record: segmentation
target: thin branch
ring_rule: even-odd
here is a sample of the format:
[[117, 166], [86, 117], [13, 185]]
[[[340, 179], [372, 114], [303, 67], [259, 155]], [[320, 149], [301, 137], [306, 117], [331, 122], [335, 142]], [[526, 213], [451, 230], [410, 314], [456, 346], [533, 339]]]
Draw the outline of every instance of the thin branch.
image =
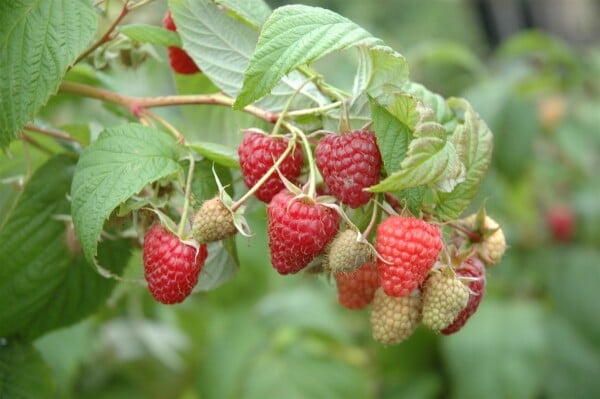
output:
[[54, 152], [27, 134], [25, 132], [21, 131], [20, 136], [23, 141], [27, 143], [41, 151], [47, 154], [52, 155], [53, 153]]
[[67, 133], [63, 131], [51, 128], [45, 128], [31, 124], [26, 124], [24, 127], [26, 130], [44, 135], [55, 138], [68, 141], [76, 142], [82, 144], [78, 139], [73, 137]]
[[[117, 104], [129, 109], [137, 117], [139, 117], [140, 112], [146, 108], [182, 105], [206, 104], [226, 106], [230, 107], [234, 104], [234, 99], [221, 93], [202, 95], [181, 95], [167, 96], [145, 97], [136, 97], [123, 95], [104, 89], [82, 84], [70, 82], [63, 82], [60, 87], [59, 92], [77, 94], [96, 99]], [[270, 123], [276, 123], [279, 113], [266, 110], [253, 106], [247, 106], [243, 110], [248, 113], [253, 115]]]
[[94, 43], [76, 59], [73, 65], [78, 63], [87, 57], [99, 47], [105, 43], [111, 40], [115, 37], [114, 32], [117, 26], [130, 11], [129, 4], [129, 0], [126, 0], [120, 13], [116, 18], [111, 24], [105, 33]]

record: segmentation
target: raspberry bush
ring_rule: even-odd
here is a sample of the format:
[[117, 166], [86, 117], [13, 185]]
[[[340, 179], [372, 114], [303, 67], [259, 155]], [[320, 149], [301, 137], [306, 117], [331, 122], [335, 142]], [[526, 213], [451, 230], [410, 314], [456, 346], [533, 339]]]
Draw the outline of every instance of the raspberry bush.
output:
[[[268, 255], [260, 258], [261, 267], [269, 270], [268, 279], [318, 278], [336, 288], [340, 305], [353, 310], [368, 309], [360, 327], [382, 345], [408, 344], [422, 322], [443, 335], [457, 332], [480, 305], [487, 276], [484, 266], [473, 272], [474, 264], [499, 264], [507, 244], [500, 225], [487, 216], [476, 196], [491, 163], [493, 134], [467, 99], [443, 96], [412, 80], [405, 57], [356, 23], [330, 10], [294, 4], [272, 10], [261, 0], [248, 1], [170, 0], [162, 25], [124, 23], [126, 15], [143, 15], [149, 1], [124, 1], [121, 11], [96, 35], [98, 13], [109, 6], [77, 0], [8, 2], [0, 7], [3, 38], [0, 91], [0, 145], [6, 153], [0, 165], [8, 171], [24, 166], [27, 173], [12, 182], [1, 204], [5, 213], [0, 219], [0, 347], [10, 354], [5, 364], [28, 357], [43, 380], [49, 378], [32, 342], [62, 327], [71, 326], [128, 298], [132, 306], [153, 307], [159, 319], [168, 303], [188, 309], [220, 292], [212, 291], [235, 281], [239, 266], [238, 250], [251, 251], [258, 237], [268, 237]], [[176, 86], [174, 94], [161, 85], [146, 81], [139, 97], [112, 85], [106, 76], [137, 68], [155, 56], [167, 61]], [[314, 62], [344, 50], [358, 56], [348, 91], [331, 84], [321, 73]], [[104, 121], [61, 120], [51, 113], [53, 103], [80, 102], [110, 116]], [[181, 128], [171, 108], [199, 119], [195, 132]], [[47, 397], [50, 384], [28, 387], [31, 397]], [[208, 122], [215, 116], [225, 121], [214, 131]], [[268, 315], [279, 303], [266, 303], [263, 310]], [[292, 339], [283, 331], [273, 345]], [[255, 286], [269, 290], [269, 281], [255, 281]], [[15, 381], [23, 383], [25, 373], [17, 370]], [[306, 309], [322, 306], [309, 300]], [[298, 338], [308, 349], [311, 342]]]

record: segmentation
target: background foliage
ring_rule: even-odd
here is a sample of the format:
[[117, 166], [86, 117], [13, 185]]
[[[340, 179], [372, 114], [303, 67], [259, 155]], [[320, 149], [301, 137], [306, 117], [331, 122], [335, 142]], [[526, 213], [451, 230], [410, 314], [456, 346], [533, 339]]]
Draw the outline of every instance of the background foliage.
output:
[[[332, 0], [320, 2], [370, 30], [408, 58], [413, 79], [445, 95], [464, 95], [488, 123], [496, 136], [492, 166], [478, 199], [503, 226], [510, 248], [501, 264], [490, 271], [487, 296], [478, 312], [461, 333], [446, 338], [422, 330], [401, 346], [385, 348], [371, 341], [366, 312], [349, 312], [337, 305], [333, 282], [304, 275], [281, 278], [268, 266], [265, 209], [252, 202], [247, 215], [255, 233], [250, 242], [241, 236], [235, 240], [240, 263], [236, 278], [215, 290], [197, 294], [177, 307], [156, 306], [142, 285], [120, 281], [102, 306], [114, 282], [78, 265], [61, 245], [47, 245], [48, 251], [35, 263], [22, 261], [32, 248], [61, 239], [59, 232], [43, 230], [47, 237], [35, 233], [49, 216], [66, 211], [48, 208], [58, 187], [45, 184], [49, 173], [70, 179], [75, 161], [66, 157], [53, 157], [15, 140], [0, 161], [0, 265], [0, 283], [2, 319], [11, 321], [0, 326], [0, 337], [25, 328], [24, 340], [35, 339], [33, 345], [12, 341], [0, 346], [0, 397], [102, 398], [412, 398], [600, 398], [600, 326], [595, 299], [600, 280], [600, 181], [595, 175], [600, 158], [600, 48], [575, 48], [544, 32], [522, 32], [493, 49], [487, 48], [469, 4], [460, 2], [373, 2]], [[133, 69], [121, 52], [97, 54], [96, 66], [105, 67], [99, 74], [84, 65], [71, 69], [66, 78], [134, 95], [203, 92], [213, 89], [204, 77], [171, 77], [162, 47], [136, 44], [148, 61]], [[196, 106], [157, 111], [196, 141], [240, 142], [239, 129], [263, 124], [255, 118], [218, 107]], [[115, 109], [92, 100], [63, 96], [50, 99], [37, 117], [80, 138], [97, 135], [103, 126], [117, 126], [129, 118]], [[101, 312], [74, 325], [45, 334], [45, 322], [56, 316], [45, 311], [49, 301], [61, 301], [61, 287], [72, 284], [80, 287], [82, 302], [87, 295], [99, 303], [88, 303]], [[102, 263], [112, 271], [123, 270], [127, 279], [138, 280], [142, 275], [139, 251], [123, 251], [116, 242], [113, 248], [98, 248]], [[336, 82], [355, 72], [355, 52], [341, 52], [318, 62], [329, 80]], [[560, 205], [575, 211], [575, 235], [566, 242], [557, 240], [548, 222], [548, 213]], [[26, 298], [2, 283], [2, 272], [39, 276], [39, 296]], [[153, 1], [135, 22], [159, 25], [167, 3]], [[40, 59], [18, 73], [45, 73], [43, 68], [67, 68], [58, 47], [54, 65]], [[1, 126], [10, 126], [9, 118], [27, 119], [33, 114], [29, 103], [15, 111], [0, 107]], [[19, 326], [22, 311], [41, 315], [35, 325]], [[20, 233], [31, 237], [29, 248], [10, 246]], [[43, 102], [56, 88], [51, 84], [38, 88]], [[47, 12], [56, 12], [70, 2], [53, 0]], [[63, 17], [79, 21], [92, 16], [71, 11]], [[54, 261], [59, 274], [45, 277], [44, 268]], [[115, 4], [110, 16], [99, 16], [101, 27], [113, 19], [119, 4]], [[81, 318], [64, 302], [63, 313], [75, 320]], [[28, 206], [14, 208], [18, 197], [32, 200]], [[39, 143], [53, 150], [58, 144], [42, 137]], [[9, 28], [0, 4], [0, 30]], [[34, 183], [22, 192], [23, 177], [29, 175]], [[265, 18], [258, 9], [248, 20]], [[0, 43], [0, 53], [15, 43]]]

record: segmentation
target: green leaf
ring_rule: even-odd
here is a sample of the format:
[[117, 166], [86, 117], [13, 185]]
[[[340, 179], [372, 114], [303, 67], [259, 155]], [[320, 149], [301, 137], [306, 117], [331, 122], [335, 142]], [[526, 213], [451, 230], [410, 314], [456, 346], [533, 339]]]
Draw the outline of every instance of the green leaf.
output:
[[6, 343], [0, 342], [0, 398], [21, 399], [29, 399], [48, 398], [52, 397], [54, 390], [50, 369], [44, 362], [39, 353], [30, 345], [13, 341]]
[[597, 316], [597, 290], [600, 283], [600, 268], [596, 265], [600, 264], [600, 251], [595, 249], [583, 247], [574, 247], [568, 250], [564, 249], [554, 254], [553, 261], [549, 264], [545, 274], [549, 295], [557, 311], [563, 315], [572, 325], [576, 326], [581, 335], [588, 338], [600, 349], [600, 320]]
[[97, 244], [104, 222], [114, 209], [133, 195], [141, 191], [146, 185], [158, 180], [181, 172], [181, 167], [178, 162], [179, 152], [174, 138], [156, 129], [136, 124], [128, 124], [105, 130], [82, 154], [76, 168], [71, 191], [73, 223], [88, 261], [93, 263], [97, 250]]
[[[244, 78], [244, 71], [247, 67], [258, 40], [258, 26], [252, 27], [220, 9], [212, 0], [170, 0], [169, 5], [183, 42], [183, 47], [212, 82], [226, 94], [232, 97], [236, 97], [240, 91]], [[284, 78], [274, 89], [271, 95], [263, 99], [259, 104], [263, 108], [277, 111], [283, 108], [292, 94], [306, 81], [306, 77], [295, 70]], [[300, 109], [330, 103], [319, 91], [313, 82], [305, 85], [289, 109]]]
[[452, 384], [451, 398], [479, 398], [494, 399], [517, 398], [538, 398], [543, 386], [547, 346], [542, 310], [535, 303], [519, 302], [494, 302], [484, 300], [482, 305], [468, 323], [459, 333], [446, 337], [442, 341], [442, 353]]
[[395, 191], [427, 184], [435, 184], [439, 190], [449, 192], [464, 179], [465, 169], [453, 144], [447, 137], [447, 133], [442, 125], [434, 122], [425, 122], [417, 127], [414, 133], [414, 139], [410, 142], [406, 157], [401, 161], [401, 169], [389, 176], [378, 184], [369, 189], [375, 192]]
[[493, 143], [493, 135], [485, 123], [465, 99], [452, 98], [449, 102], [453, 108], [464, 113], [462, 117], [462, 124], [455, 129], [451, 139], [457, 150], [461, 161], [466, 169], [465, 180], [457, 185], [451, 193], [439, 192], [435, 212], [442, 219], [455, 219], [466, 209], [477, 193], [490, 163]]
[[373, 128], [375, 132], [386, 172], [389, 175], [395, 172], [399, 169], [401, 162], [405, 157], [413, 134], [416, 121], [413, 121], [413, 113], [416, 107], [416, 100], [412, 97], [406, 96], [402, 96], [397, 98], [391, 106], [387, 109], [372, 99], [370, 103], [373, 123]]
[[403, 90], [408, 79], [408, 64], [405, 58], [401, 54], [386, 46], [375, 46], [369, 49], [370, 60], [372, 64], [370, 68], [372, 72], [369, 80], [366, 86], [366, 90], [370, 96], [374, 98], [381, 104], [388, 105], [394, 100], [395, 96]]
[[338, 398], [353, 399], [360, 399], [372, 397], [370, 386], [365, 374], [355, 367], [330, 357], [320, 356], [304, 352], [294, 351], [291, 347], [286, 350], [278, 352], [274, 351], [259, 357], [248, 373], [244, 386], [243, 399], [261, 399], [267, 397], [297, 399], [305, 398], [322, 399]]
[[170, 46], [177, 47], [181, 47], [182, 45], [179, 35], [175, 32], [151, 25], [143, 24], [132, 24], [119, 27], [119, 31], [133, 40], [142, 43], [148, 43], [166, 47]]
[[192, 182], [192, 191], [195, 203], [198, 207], [204, 201], [217, 195], [219, 191], [217, 183], [213, 172], [213, 168], [226, 192], [231, 196], [233, 196], [233, 179], [230, 169], [214, 163], [214, 162], [208, 159], [199, 160], [195, 165], [194, 174]]
[[20, 1], [0, 1], [0, 77], [0, 147], [6, 147], [24, 125], [33, 119], [36, 113], [57, 90], [62, 77], [67, 69], [84, 50], [93, 38], [96, 27], [96, 17], [90, 2], [81, 0], [24, 0]]
[[[109, 280], [97, 274], [95, 270], [87, 265], [73, 240], [75, 235], [69, 233], [69, 223], [59, 217], [68, 215], [69, 209], [68, 197], [75, 160], [62, 155], [52, 158], [39, 168], [28, 183], [14, 211], [0, 232], [0, 288], [0, 336], [18, 335], [30, 340], [50, 330], [76, 322], [96, 310], [107, 298], [115, 284], [115, 280]], [[112, 273], [120, 273], [127, 262], [129, 243], [125, 240], [103, 242], [100, 248], [99, 262]]]
[[444, 98], [438, 94], [432, 92], [422, 85], [414, 82], [407, 81], [402, 88], [405, 93], [412, 95], [422, 102], [434, 112], [436, 121], [443, 124], [453, 119], [453, 115], [452, 111]]
[[574, 398], [593, 398], [600, 397], [600, 385], [597, 378], [600, 373], [600, 349], [598, 345], [590, 345], [582, 335], [579, 329], [560, 314], [553, 314], [546, 324], [549, 341], [549, 345], [552, 349], [549, 353], [548, 366], [549, 370], [545, 385], [546, 397], [551, 399]]
[[234, 12], [241, 18], [252, 26], [259, 27], [265, 23], [271, 13], [270, 7], [262, 0], [215, 0], [215, 3], [222, 5]]
[[265, 96], [273, 89], [283, 76], [298, 67], [316, 60], [334, 51], [358, 45], [375, 45], [381, 42], [365, 30], [351, 21], [331, 11], [325, 9], [300, 5], [283, 6], [275, 10], [264, 25], [255, 51], [245, 72], [243, 87], [236, 100], [234, 107], [239, 109]]
[[239, 169], [240, 167], [237, 150], [231, 147], [217, 143], [207, 142], [197, 142], [190, 144], [190, 148], [191, 148], [202, 155], [206, 158], [218, 164], [226, 167]]
[[[68, 328], [64, 328], [48, 333], [36, 340], [34, 344], [35, 348], [39, 350], [42, 356], [47, 362], [52, 370], [57, 389], [56, 398], [66, 398], [73, 389], [73, 387], [85, 362], [93, 361], [97, 348], [96, 324], [90, 318], [82, 322]], [[68, 341], [68, 345], [64, 344]]]
[[230, 238], [222, 241], [208, 244], [208, 257], [202, 270], [199, 276], [198, 283], [193, 292], [205, 292], [216, 288], [231, 280], [236, 274], [239, 267], [239, 263], [237, 255], [237, 250], [234, 239]]

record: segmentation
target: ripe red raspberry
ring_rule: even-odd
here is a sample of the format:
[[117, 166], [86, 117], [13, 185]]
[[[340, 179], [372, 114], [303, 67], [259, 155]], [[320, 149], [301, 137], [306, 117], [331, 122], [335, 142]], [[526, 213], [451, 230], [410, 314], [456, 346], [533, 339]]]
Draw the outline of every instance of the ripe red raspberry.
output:
[[471, 277], [477, 279], [469, 282], [468, 287], [470, 291], [468, 301], [466, 307], [461, 311], [453, 322], [447, 327], [441, 331], [442, 334], [449, 335], [459, 331], [476, 311], [482, 299], [485, 292], [486, 279], [485, 276], [485, 265], [481, 260], [475, 257], [467, 258], [456, 270], [457, 277]]
[[165, 304], [174, 304], [183, 301], [192, 291], [198, 280], [198, 276], [203, 266], [207, 256], [207, 249], [205, 244], [199, 246], [197, 250], [192, 246], [184, 243], [175, 235], [159, 224], [154, 224], [147, 232], [144, 239], [143, 253], [144, 273], [150, 291], [153, 297], [158, 301]]
[[281, 274], [296, 273], [305, 267], [326, 248], [327, 244], [333, 239], [338, 230], [339, 216], [334, 210], [305, 198], [296, 199], [292, 193], [282, 189], [267, 206], [269, 243], [272, 265]]
[[338, 294], [338, 302], [343, 306], [349, 309], [362, 309], [371, 303], [374, 297], [376, 291], [379, 286], [378, 274], [375, 265], [369, 261], [356, 270], [350, 273], [339, 272], [334, 274], [336, 282]]
[[420, 219], [411, 217], [391, 216], [380, 224], [377, 230], [375, 247], [380, 256], [388, 262], [378, 259], [378, 268], [380, 275], [380, 284], [387, 295], [395, 297], [406, 297], [425, 280], [428, 272], [434, 264], [443, 246], [441, 235], [439, 228]]
[[[200, 70], [191, 57], [181, 48], [169, 46], [168, 49], [168, 53], [170, 65], [174, 72], [181, 74], [194, 74], [200, 71]], [[162, 22], [164, 28], [171, 31], [176, 31], [176, 27], [172, 18], [170, 10], [168, 10]]]
[[[255, 183], [259, 181], [285, 151], [288, 145], [288, 139], [280, 136], [275, 137], [256, 132], [249, 132], [244, 137], [238, 149], [238, 153], [244, 181], [247, 187], [251, 188]], [[296, 146], [280, 164], [278, 168], [282, 175], [292, 181], [298, 178], [300, 175], [303, 163], [303, 154], [300, 147]], [[255, 193], [256, 197], [265, 203], [269, 203], [274, 196], [284, 188], [284, 185], [276, 171], [266, 181]]]
[[353, 208], [359, 207], [365, 204], [370, 200], [372, 193], [362, 190], [379, 183], [382, 160], [375, 135], [372, 131], [358, 130], [344, 135], [336, 135], [330, 134], [322, 138], [317, 145], [315, 151], [316, 163], [327, 185], [336, 198]]
[[546, 222], [550, 230], [552, 237], [558, 241], [563, 242], [568, 242], [573, 238], [575, 231], [575, 221], [576, 219], [573, 211], [569, 206], [563, 205], [559, 205], [549, 208], [546, 212], [545, 219], [546, 217]]

